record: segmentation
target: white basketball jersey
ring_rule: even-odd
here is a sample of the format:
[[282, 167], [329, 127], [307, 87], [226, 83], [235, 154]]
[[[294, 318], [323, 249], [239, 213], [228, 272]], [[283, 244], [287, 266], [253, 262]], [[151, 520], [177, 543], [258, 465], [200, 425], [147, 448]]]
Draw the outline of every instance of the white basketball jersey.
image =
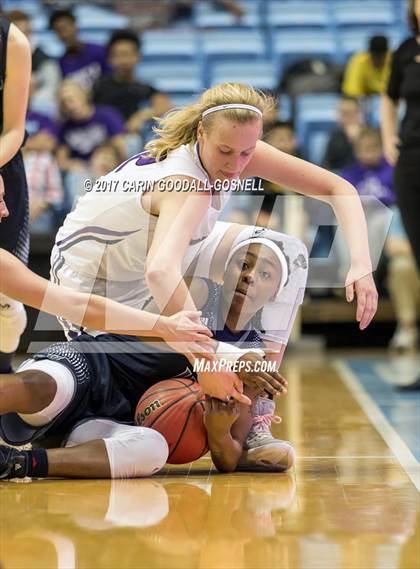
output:
[[[98, 180], [92, 191], [79, 199], [75, 208], [67, 217], [57, 234], [51, 258], [51, 278], [53, 282], [83, 291], [95, 293], [141, 309], [150, 295], [145, 279], [145, 266], [148, 247], [158, 218], [150, 214], [142, 207], [141, 196], [147, 186], [171, 176], [186, 176], [196, 179], [198, 184], [210, 188], [210, 180], [200, 161], [196, 145], [183, 145], [159, 162], [152, 161], [143, 153], [132, 157], [107, 175]], [[223, 191], [213, 195], [210, 207], [193, 235], [187, 253], [187, 258], [192, 259], [205, 238], [209, 235], [229, 197], [229, 192]]]

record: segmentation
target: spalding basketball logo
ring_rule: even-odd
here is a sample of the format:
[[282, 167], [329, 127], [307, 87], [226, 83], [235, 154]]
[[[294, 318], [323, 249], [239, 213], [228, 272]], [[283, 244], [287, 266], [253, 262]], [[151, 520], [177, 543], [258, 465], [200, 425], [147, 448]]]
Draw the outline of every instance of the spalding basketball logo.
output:
[[138, 424], [142, 424], [146, 418], [147, 417], [157, 409], [158, 409], [162, 406], [159, 400], [156, 400], [146, 407], [142, 413], [137, 414], [136, 420]]

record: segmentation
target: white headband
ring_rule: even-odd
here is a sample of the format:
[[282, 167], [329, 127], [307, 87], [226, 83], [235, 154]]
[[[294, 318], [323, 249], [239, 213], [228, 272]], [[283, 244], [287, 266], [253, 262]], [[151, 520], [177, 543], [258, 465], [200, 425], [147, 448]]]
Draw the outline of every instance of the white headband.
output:
[[202, 114], [202, 119], [209, 114], [218, 111], [229, 109], [242, 109], [251, 111], [257, 113], [260, 117], [264, 116], [261, 110], [254, 106], [246, 104], [234, 103], [232, 104], [225, 104], [212, 107], [206, 110]]
[[281, 299], [279, 297], [287, 281], [288, 277], [288, 265], [285, 257], [279, 246], [269, 239], [265, 238], [251, 238], [240, 242], [231, 249], [226, 261], [225, 266], [225, 271], [226, 273], [227, 267], [233, 256], [238, 250], [248, 245], [255, 244], [261, 244], [270, 248], [274, 253], [279, 260], [282, 272], [279, 287], [276, 293], [275, 301], [279, 301]]

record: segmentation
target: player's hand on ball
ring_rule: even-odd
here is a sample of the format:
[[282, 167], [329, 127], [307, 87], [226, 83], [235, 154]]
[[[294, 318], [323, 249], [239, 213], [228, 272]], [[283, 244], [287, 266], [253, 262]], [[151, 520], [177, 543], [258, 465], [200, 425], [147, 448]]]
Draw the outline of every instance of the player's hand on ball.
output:
[[216, 372], [198, 372], [197, 377], [198, 381], [204, 393], [225, 403], [230, 398], [232, 398], [239, 402], [247, 405], [251, 405], [251, 401], [247, 396], [243, 394], [243, 385], [236, 373], [224, 371]]
[[216, 398], [212, 398], [207, 396], [205, 402], [204, 424], [209, 435], [217, 439], [229, 434], [232, 426], [238, 418], [240, 414], [239, 405], [237, 401], [233, 399], [224, 402]]
[[248, 352], [239, 358], [239, 360], [250, 364], [238, 372], [239, 379], [247, 386], [260, 391], [264, 391], [273, 395], [287, 394], [288, 381], [278, 372], [268, 372], [258, 369], [265, 360], [258, 354], [254, 352]]

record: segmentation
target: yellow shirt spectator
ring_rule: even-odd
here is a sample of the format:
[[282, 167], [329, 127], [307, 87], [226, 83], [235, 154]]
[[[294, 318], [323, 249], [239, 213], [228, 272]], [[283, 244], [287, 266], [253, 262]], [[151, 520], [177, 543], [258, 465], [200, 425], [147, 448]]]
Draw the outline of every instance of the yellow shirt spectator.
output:
[[369, 46], [369, 51], [356, 53], [351, 57], [346, 68], [342, 88], [343, 94], [353, 97], [361, 97], [376, 94], [380, 94], [385, 91], [390, 71], [392, 53], [388, 49], [388, 44], [387, 39], [383, 36], [375, 36], [370, 39]]

